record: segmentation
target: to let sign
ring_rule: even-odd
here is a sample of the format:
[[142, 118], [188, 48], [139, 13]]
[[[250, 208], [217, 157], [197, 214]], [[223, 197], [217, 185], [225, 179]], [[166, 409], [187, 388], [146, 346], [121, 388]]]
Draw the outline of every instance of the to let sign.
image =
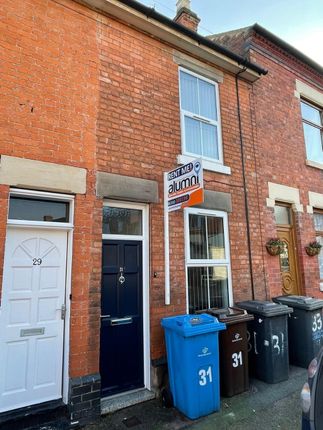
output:
[[203, 202], [204, 195], [203, 194], [203, 172], [201, 160], [195, 160], [191, 162], [167, 173], [167, 189], [164, 191], [167, 192], [168, 212], [174, 211], [182, 208], [199, 204]]

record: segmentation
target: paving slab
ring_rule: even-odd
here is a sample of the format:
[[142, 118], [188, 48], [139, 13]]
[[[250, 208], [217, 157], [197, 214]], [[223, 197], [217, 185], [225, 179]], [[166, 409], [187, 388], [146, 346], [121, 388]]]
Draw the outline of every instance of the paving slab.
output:
[[164, 408], [159, 400], [152, 400], [102, 417], [97, 423], [86, 426], [84, 430], [179, 430], [183, 429], [200, 430], [269, 430], [273, 429], [286, 430], [300, 430], [301, 424], [300, 391], [307, 378], [306, 368], [290, 367], [290, 380], [275, 384], [268, 384], [252, 378], [249, 391], [233, 398], [221, 398], [221, 411], [194, 421], [188, 419], [174, 408]]

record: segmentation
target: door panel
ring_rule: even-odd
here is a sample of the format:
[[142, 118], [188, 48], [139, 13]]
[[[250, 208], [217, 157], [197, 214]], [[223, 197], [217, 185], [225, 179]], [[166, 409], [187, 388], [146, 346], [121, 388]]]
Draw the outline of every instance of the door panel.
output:
[[4, 364], [0, 366], [0, 412], [6, 411], [47, 401], [62, 398], [62, 378], [64, 322], [61, 318], [61, 308], [65, 301], [66, 256], [67, 240], [67, 232], [36, 229], [9, 228], [7, 232], [4, 263], [2, 302], [0, 317], [0, 363]]
[[145, 386], [143, 380], [143, 334], [142, 311], [142, 241], [125, 241], [103, 240], [102, 266], [101, 343], [100, 364], [102, 396], [106, 396]]
[[277, 230], [278, 237], [284, 242], [284, 249], [283, 253], [279, 255], [282, 280], [282, 290], [283, 294], [300, 294], [299, 282], [298, 273], [297, 263], [293, 233], [292, 227], [278, 227]]

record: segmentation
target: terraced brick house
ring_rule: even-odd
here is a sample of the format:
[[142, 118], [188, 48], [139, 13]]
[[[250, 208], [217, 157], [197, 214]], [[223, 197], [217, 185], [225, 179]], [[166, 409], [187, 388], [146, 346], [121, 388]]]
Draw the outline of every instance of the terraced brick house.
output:
[[259, 201], [260, 221], [261, 234], [258, 239], [262, 244], [262, 250], [270, 238], [280, 238], [284, 243], [283, 253], [278, 257], [273, 257], [264, 251], [263, 256], [266, 279], [266, 289], [269, 297], [285, 294], [297, 294], [321, 297], [323, 288], [323, 255], [309, 256], [306, 249], [314, 240], [322, 244], [323, 200], [323, 114], [323, 67], [256, 23], [252, 26], [212, 36], [211, 39], [229, 48], [249, 60], [260, 64], [268, 70], [266, 77], [256, 82], [252, 89], [253, 107], [255, 114], [255, 129], [257, 157], [256, 170]]

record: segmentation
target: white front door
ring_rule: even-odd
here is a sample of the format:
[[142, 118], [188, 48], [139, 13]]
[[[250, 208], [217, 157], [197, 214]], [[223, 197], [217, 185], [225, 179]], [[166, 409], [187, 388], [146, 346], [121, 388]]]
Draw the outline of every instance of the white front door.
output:
[[67, 232], [59, 230], [20, 228], [8, 228], [5, 251], [2, 296], [0, 312], [0, 412], [6, 411], [51, 400], [62, 398], [62, 382], [65, 292], [66, 274]]

